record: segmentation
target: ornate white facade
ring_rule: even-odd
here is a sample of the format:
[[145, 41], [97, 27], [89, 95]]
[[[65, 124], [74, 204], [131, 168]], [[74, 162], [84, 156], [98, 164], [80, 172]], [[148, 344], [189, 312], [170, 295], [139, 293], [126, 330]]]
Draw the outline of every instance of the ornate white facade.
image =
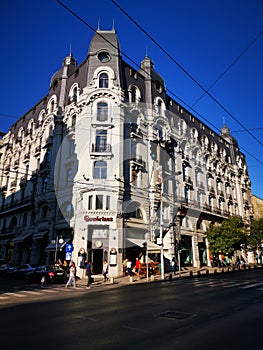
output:
[[[152, 61], [147, 57], [141, 62], [140, 70], [135, 70], [121, 58], [117, 36], [114, 30], [108, 31], [98, 30], [92, 38], [87, 58], [82, 64], [78, 65], [72, 55], [66, 57], [60, 70], [53, 75], [48, 94], [14, 124], [1, 140], [0, 149], [1, 156], [0, 249], [0, 259], [22, 263], [38, 263], [53, 262], [55, 258], [69, 259], [71, 255], [66, 255], [66, 244], [74, 244], [72, 259], [81, 264], [84, 259], [92, 259], [97, 274], [101, 272], [103, 259], [107, 259], [110, 264], [110, 275], [115, 276], [122, 274], [122, 260], [127, 257], [133, 259], [143, 252], [143, 243], [147, 242], [149, 256], [159, 259], [161, 244], [167, 264], [176, 254], [180, 243], [181, 263], [197, 266], [209, 263], [205, 232], [211, 222], [219, 222], [231, 215], [239, 215], [248, 223], [251, 216], [251, 202], [250, 183], [245, 156], [240, 152], [237, 141], [232, 137], [225, 124], [218, 135], [166, 94], [164, 81], [154, 69]], [[60, 236], [64, 241], [62, 245], [57, 241]]]

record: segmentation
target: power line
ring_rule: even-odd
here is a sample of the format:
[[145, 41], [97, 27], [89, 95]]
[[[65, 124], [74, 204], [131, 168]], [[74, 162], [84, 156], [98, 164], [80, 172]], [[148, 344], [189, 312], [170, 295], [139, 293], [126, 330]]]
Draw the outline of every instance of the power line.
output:
[[[142, 26], [138, 24], [138, 22], [131, 17], [115, 0], [111, 1], [120, 9], [122, 13], [126, 16], [145, 34], [161, 51], [165, 53], [165, 55], [169, 57], [189, 78], [206, 94], [226, 113], [242, 127], [246, 132], [262, 146], [263, 146], [263, 143], [255, 136], [228, 110], [224, 107], [222, 103], [217, 100], [208, 90], [209, 89], [204, 88], [200, 82], [182, 66], [179, 62], [175, 60], [173, 56], [170, 55], [168, 51], [161, 46], [147, 31], [142, 28]], [[262, 32], [261, 32], [259, 36], [261, 36]]]
[[[59, 0], [54, 0], [57, 2], [62, 6], [74, 16], [87, 26], [94, 32], [95, 32], [99, 35], [107, 42], [113, 47], [116, 48], [114, 44], [113, 44], [98, 32], [90, 25], [72, 10]], [[261, 161], [249, 152], [244, 149], [245, 148], [239, 147], [241, 148], [249, 155], [258, 162], [263, 165], [263, 162]], [[141, 69], [141, 67], [132, 59], [127, 55], [121, 51], [120, 50], [121, 54], [122, 54], [138, 67]], [[216, 130], [220, 130], [210, 122], [196, 111], [194, 110], [195, 113], [201, 117], [208, 123], [213, 126]], [[171, 94], [184, 103], [187, 107], [192, 108], [180, 98], [171, 91], [167, 89]], [[161, 46], [160, 48], [173, 60], [174, 60], [172, 56], [170, 56]], [[117, 3], [113, 0], [112, 0], [120, 9], [126, 13], [125, 11], [121, 9]], [[135, 24], [141, 28], [132, 18], [131, 19]], [[151, 38], [149, 34], [145, 32], [145, 34]], [[159, 47], [160, 46], [156, 41], [156, 45]], [[150, 74], [148, 72], [144, 71], [146, 74]], [[257, 141], [262, 145], [263, 145], [259, 140]], [[242, 124], [238, 122], [242, 127], [243, 128]], [[128, 14], [126, 15], [130, 18]], [[150, 39], [154, 40], [155, 43], [155, 39]], [[253, 135], [252, 133], [252, 137], [254, 137]], [[142, 31], [144, 32], [143, 28]]]
[[[229, 64], [227, 68], [221, 73], [207, 89], [209, 91], [210, 91], [212, 87], [216, 85], [216, 84], [235, 64], [249, 49], [260, 37], [263, 33], [263, 32], [260, 32], [247, 46], [236, 58], [233, 62]], [[192, 105], [193, 108], [206, 94], [205, 91]], [[253, 129], [249, 129], [247, 130], [251, 130]]]

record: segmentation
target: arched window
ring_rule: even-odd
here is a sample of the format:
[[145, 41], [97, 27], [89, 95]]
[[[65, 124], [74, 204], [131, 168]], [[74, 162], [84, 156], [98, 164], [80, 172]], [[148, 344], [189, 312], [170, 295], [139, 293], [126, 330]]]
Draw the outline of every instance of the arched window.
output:
[[101, 73], [99, 77], [99, 88], [108, 88], [109, 83], [108, 74], [106, 73]]
[[131, 86], [130, 91], [130, 95], [131, 101], [132, 103], [136, 102], [136, 87], [135, 86]]
[[139, 208], [139, 203], [137, 203], [133, 202], [135, 203], [130, 203], [127, 208], [125, 213], [128, 218], [143, 219], [142, 213], [140, 207]]
[[107, 175], [107, 163], [103, 161], [97, 161], [95, 162], [94, 163], [94, 170], [93, 177], [97, 179], [105, 179]]
[[41, 219], [46, 219], [48, 216], [48, 207], [49, 206], [45, 205], [42, 207], [41, 214]]
[[108, 104], [105, 102], [99, 102], [97, 105], [97, 120], [100, 121], [107, 121], [108, 119]]

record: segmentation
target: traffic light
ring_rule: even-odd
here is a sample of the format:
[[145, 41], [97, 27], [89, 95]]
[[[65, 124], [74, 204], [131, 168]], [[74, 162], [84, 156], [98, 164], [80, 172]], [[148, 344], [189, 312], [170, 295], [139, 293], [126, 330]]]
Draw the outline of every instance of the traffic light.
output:
[[153, 141], [150, 141], [150, 155], [153, 160], [156, 160], [157, 156], [157, 143]]

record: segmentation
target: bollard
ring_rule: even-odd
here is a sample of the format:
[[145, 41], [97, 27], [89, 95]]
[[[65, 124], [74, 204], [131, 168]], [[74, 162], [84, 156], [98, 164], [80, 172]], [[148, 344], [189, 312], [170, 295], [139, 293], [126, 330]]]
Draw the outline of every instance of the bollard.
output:
[[[169, 281], [172, 281], [172, 274], [170, 272], [169, 277]], [[152, 277], [152, 276], [151, 275], [151, 277]]]
[[155, 280], [155, 276], [152, 274], [150, 277], [151, 281], [154, 281]]
[[206, 274], [208, 277], [209, 273], [209, 270], [206, 270]]
[[129, 278], [129, 282], [132, 283], [133, 281], [133, 277], [131, 275]]
[[110, 283], [113, 284], [114, 284], [114, 277], [110, 277]]
[[189, 277], [193, 277], [193, 271], [190, 271], [189, 273]]

